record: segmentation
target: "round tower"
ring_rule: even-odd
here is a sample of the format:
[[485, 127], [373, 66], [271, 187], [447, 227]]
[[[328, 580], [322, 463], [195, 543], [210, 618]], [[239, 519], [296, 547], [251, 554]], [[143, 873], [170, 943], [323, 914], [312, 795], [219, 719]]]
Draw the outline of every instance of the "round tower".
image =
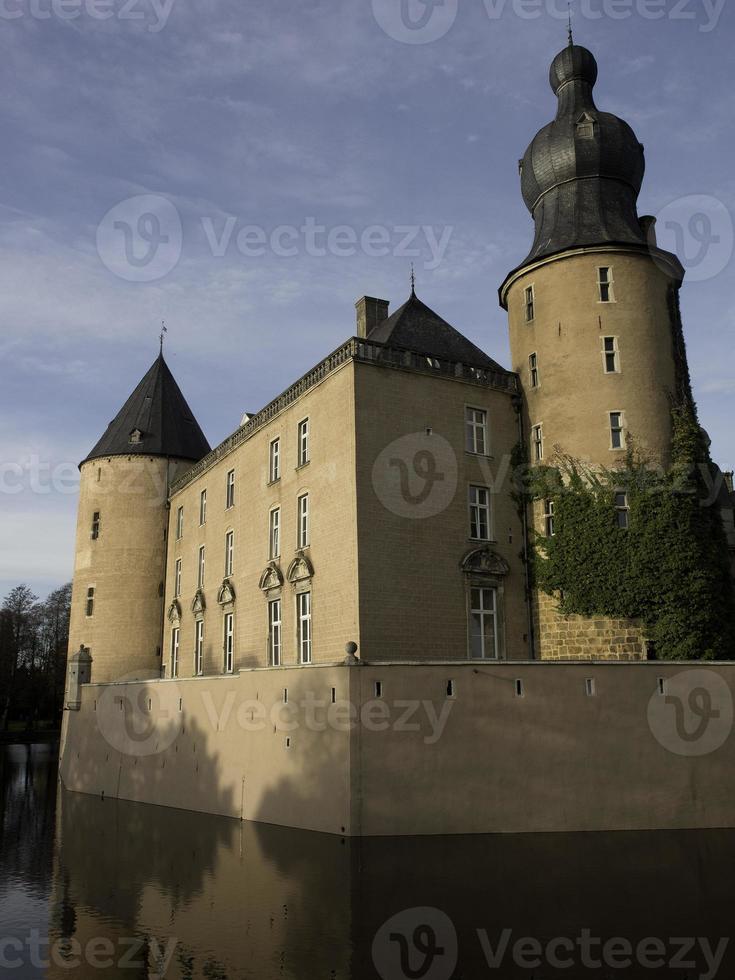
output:
[[684, 271], [677, 257], [656, 247], [653, 218], [638, 218], [636, 205], [645, 169], [643, 148], [626, 122], [597, 108], [592, 95], [598, 68], [592, 53], [570, 41], [570, 45], [557, 55], [550, 68], [550, 84], [558, 100], [557, 117], [536, 135], [520, 164], [522, 194], [535, 222], [535, 238], [529, 255], [506, 278], [500, 289], [501, 306], [508, 310], [512, 364], [522, 381], [526, 428], [532, 464], [552, 461], [555, 451], [597, 465], [613, 467], [624, 458], [626, 446], [632, 444], [653, 461], [667, 465], [671, 439], [671, 398], [688, 393], [688, 377], [677, 302]]
[[81, 473], [69, 642], [70, 652], [85, 647], [92, 656], [92, 682], [103, 683], [131, 677], [147, 678], [160, 677], [169, 485], [181, 471], [206, 455], [210, 448], [161, 353], [89, 455], [80, 465]]

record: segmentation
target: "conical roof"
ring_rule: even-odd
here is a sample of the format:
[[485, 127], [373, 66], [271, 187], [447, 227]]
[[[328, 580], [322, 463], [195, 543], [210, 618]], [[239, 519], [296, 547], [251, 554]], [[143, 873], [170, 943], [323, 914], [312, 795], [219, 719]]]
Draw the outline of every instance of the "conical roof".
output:
[[110, 424], [104, 434], [83, 462], [102, 457], [128, 455], [160, 456], [197, 462], [211, 450], [208, 443], [161, 353]]
[[377, 325], [368, 335], [369, 340], [404, 348], [438, 358], [461, 362], [468, 365], [506, 373], [507, 371], [421, 301], [413, 291], [408, 300], [389, 317]]

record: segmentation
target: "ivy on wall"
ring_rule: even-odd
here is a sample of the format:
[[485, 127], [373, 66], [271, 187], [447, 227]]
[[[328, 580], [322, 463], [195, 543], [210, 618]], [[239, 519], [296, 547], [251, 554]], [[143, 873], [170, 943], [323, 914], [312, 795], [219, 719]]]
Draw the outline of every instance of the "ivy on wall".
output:
[[[672, 462], [666, 473], [656, 469], [629, 448], [623, 466], [609, 470], [590, 470], [569, 457], [560, 457], [557, 466], [533, 469], [526, 485], [526, 496], [554, 502], [554, 536], [534, 535], [533, 563], [536, 586], [548, 594], [558, 594], [562, 613], [640, 619], [659, 659], [735, 659], [735, 601], [730, 571], [728, 547], [717, 501], [712, 496], [713, 477], [720, 475], [710, 462], [708, 449], [691, 403], [684, 399], [672, 409]], [[628, 528], [620, 528], [615, 504], [615, 492], [627, 493]]]

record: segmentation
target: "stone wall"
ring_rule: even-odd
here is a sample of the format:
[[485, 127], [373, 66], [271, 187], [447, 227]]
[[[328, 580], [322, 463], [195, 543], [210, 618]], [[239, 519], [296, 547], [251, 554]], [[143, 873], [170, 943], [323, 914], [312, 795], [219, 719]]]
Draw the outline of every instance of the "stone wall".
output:
[[536, 636], [536, 655], [543, 660], [646, 660], [646, 645], [642, 626], [638, 620], [564, 615], [558, 610], [558, 598], [536, 590], [533, 601]]
[[[63, 784], [70, 790], [350, 836], [670, 829], [735, 827], [735, 780], [733, 724], [734, 664], [627, 662], [448, 662], [426, 664], [385, 663], [244, 670], [234, 676], [83, 686], [80, 711], [66, 711], [60, 771]], [[691, 713], [691, 693], [704, 689], [710, 694], [711, 714], [704, 719]]]

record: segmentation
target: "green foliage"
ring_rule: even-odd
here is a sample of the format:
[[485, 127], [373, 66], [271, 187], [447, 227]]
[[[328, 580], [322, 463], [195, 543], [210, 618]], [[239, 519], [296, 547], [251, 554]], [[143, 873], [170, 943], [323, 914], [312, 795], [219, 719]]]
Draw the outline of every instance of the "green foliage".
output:
[[[692, 407], [673, 407], [672, 464], [666, 472], [657, 471], [629, 449], [623, 466], [614, 470], [593, 471], [566, 457], [556, 466], [534, 470], [527, 491], [530, 496], [554, 501], [555, 535], [535, 538], [534, 561], [536, 582], [544, 592], [559, 594], [561, 611], [589, 616], [640, 618], [660, 659], [732, 659], [735, 655], [735, 609], [727, 543], [719, 510], [712, 489], [719, 472], [713, 467]], [[618, 527], [615, 499], [615, 491], [627, 492], [629, 528]]]

